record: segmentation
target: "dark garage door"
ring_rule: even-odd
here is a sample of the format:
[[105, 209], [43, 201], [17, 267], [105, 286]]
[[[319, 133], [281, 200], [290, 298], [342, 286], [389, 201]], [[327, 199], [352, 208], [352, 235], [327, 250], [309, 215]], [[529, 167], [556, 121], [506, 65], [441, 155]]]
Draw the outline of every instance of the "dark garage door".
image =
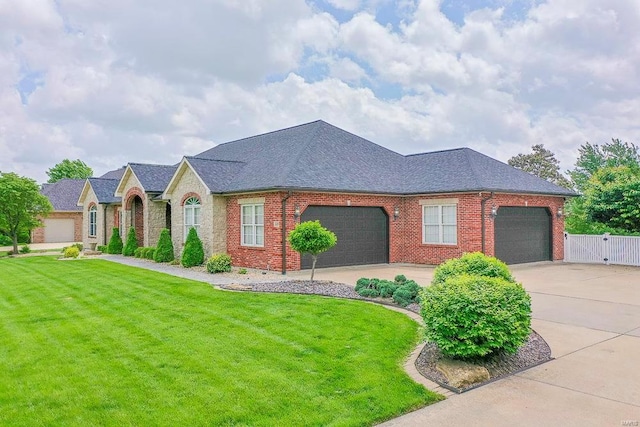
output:
[[[324, 206], [309, 206], [302, 214], [301, 221], [319, 220], [322, 225], [336, 234], [337, 244], [331, 249], [319, 255], [316, 267], [328, 267], [384, 263], [388, 263], [389, 244], [388, 231], [388, 217], [381, 207], [346, 207]], [[303, 255], [301, 262], [302, 269], [311, 268], [312, 260], [310, 255]]]
[[551, 260], [551, 220], [549, 212], [546, 208], [508, 207], [500, 207], [495, 218], [495, 251], [496, 257], [508, 264], [512, 264]]

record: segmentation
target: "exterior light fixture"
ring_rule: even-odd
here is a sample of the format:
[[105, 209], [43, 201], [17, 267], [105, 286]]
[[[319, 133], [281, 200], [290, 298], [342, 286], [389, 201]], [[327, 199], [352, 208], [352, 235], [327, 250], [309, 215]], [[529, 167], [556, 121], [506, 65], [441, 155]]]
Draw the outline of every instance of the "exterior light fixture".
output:
[[491, 211], [491, 217], [494, 218], [498, 215], [498, 208], [496, 206], [492, 206]]
[[559, 220], [564, 214], [563, 207], [559, 206], [557, 210], [556, 216]]
[[395, 206], [397, 207], [394, 207], [393, 215], [394, 219], [395, 220], [397, 220], [399, 218], [400, 210], [399, 212], [399, 207]]
[[294, 210], [294, 219], [297, 220], [300, 218], [301, 214], [299, 205], [296, 204]]

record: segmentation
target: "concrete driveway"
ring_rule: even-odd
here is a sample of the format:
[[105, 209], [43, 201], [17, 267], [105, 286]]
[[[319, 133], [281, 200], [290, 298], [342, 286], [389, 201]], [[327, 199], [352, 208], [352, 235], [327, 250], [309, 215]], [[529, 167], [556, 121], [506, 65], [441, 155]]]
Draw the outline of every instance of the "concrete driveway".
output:
[[[613, 266], [557, 263], [512, 266], [513, 273], [532, 296], [533, 327], [550, 345], [555, 360], [511, 377], [463, 394], [451, 396], [447, 400], [387, 422], [384, 426], [437, 426], [460, 425], [487, 426], [556, 426], [636, 426], [640, 425], [640, 268]], [[397, 274], [403, 274], [423, 285], [429, 284], [433, 268], [410, 265], [386, 265], [354, 268], [323, 269], [316, 272], [316, 278], [351, 283], [361, 277], [393, 278]], [[294, 274], [305, 276], [308, 272]]]

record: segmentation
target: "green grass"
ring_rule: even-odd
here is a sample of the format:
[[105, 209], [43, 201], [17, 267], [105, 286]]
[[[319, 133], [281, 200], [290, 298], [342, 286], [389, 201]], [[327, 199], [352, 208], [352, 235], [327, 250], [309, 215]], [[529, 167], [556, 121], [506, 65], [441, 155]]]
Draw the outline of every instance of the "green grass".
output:
[[402, 314], [361, 302], [308, 296], [221, 292], [205, 284], [100, 260], [58, 261], [52, 257], [0, 258], [0, 425], [258, 425], [334, 425], [370, 425], [437, 401], [442, 398], [410, 380], [401, 367], [402, 361], [418, 341], [418, 326]]

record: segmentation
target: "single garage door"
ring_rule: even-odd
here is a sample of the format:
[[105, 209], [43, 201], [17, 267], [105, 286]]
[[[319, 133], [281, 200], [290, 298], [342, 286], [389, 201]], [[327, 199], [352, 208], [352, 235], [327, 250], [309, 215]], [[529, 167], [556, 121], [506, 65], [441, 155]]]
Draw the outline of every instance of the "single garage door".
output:
[[512, 264], [551, 260], [551, 218], [548, 209], [544, 208], [514, 207], [500, 207], [495, 218], [495, 251], [496, 257], [508, 264]]
[[45, 238], [44, 242], [47, 243], [74, 242], [74, 219], [44, 219], [44, 234]]
[[[388, 217], [382, 208], [376, 207], [346, 207], [324, 206], [310, 206], [302, 213], [301, 221], [319, 220], [322, 225], [336, 234], [337, 244], [331, 249], [319, 255], [316, 267], [326, 267], [388, 263], [389, 253]], [[311, 268], [312, 260], [310, 255], [303, 255], [301, 262], [302, 269]]]

